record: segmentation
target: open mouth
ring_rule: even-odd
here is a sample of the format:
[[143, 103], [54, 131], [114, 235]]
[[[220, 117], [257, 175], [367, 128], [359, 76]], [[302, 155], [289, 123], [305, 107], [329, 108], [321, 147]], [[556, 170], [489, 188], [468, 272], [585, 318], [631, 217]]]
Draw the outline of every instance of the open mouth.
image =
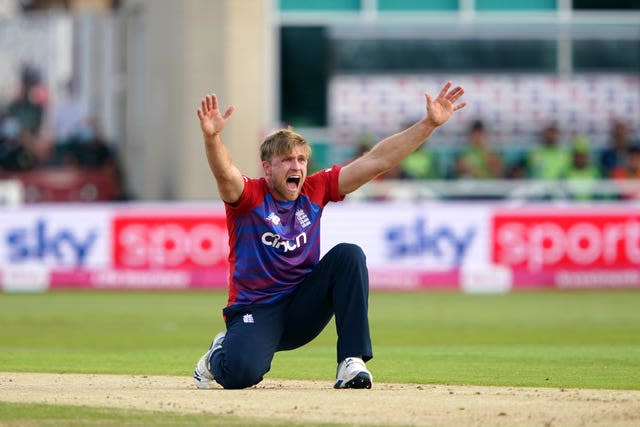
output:
[[287, 177], [286, 182], [287, 188], [292, 191], [294, 191], [298, 189], [301, 180], [301, 176], [297, 175], [294, 175]]

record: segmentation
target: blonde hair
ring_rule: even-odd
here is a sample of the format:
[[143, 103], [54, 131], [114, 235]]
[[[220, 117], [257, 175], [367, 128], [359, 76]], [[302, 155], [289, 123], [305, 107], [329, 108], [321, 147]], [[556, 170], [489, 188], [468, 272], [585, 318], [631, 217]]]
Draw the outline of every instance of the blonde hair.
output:
[[305, 148], [307, 155], [307, 159], [311, 158], [312, 151], [310, 146], [306, 140], [299, 134], [289, 129], [282, 129], [272, 133], [265, 138], [261, 145], [260, 149], [261, 161], [270, 161], [274, 155], [285, 155], [291, 153], [296, 146], [300, 146]]

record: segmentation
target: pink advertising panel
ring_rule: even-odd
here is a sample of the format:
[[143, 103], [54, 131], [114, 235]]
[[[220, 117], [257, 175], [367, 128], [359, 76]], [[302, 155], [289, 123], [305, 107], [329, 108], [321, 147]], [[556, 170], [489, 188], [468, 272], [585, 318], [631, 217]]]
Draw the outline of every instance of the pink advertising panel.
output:
[[491, 223], [491, 262], [512, 269], [514, 277], [514, 284], [519, 287], [550, 286], [565, 288], [620, 287], [640, 287], [640, 209], [629, 208], [593, 207], [556, 209], [523, 208], [516, 210], [498, 210], [493, 216]]
[[194, 215], [186, 215], [182, 213], [171, 214], [151, 215], [142, 213], [124, 216], [116, 215], [113, 219], [113, 239], [111, 247], [114, 267], [126, 269], [180, 269], [226, 268], [228, 253], [228, 236], [224, 214]]
[[[443, 289], [470, 292], [507, 292], [514, 289], [569, 288], [640, 288], [640, 206], [631, 204], [589, 205], [525, 205], [514, 207], [498, 203], [435, 202], [372, 203], [348, 202], [328, 205], [323, 213], [321, 254], [342, 241], [360, 245], [366, 254], [371, 288], [393, 290]], [[124, 289], [153, 289], [226, 288], [228, 276], [228, 238], [223, 206], [219, 204], [166, 204], [150, 206], [142, 204], [50, 205], [46, 204], [0, 210], [0, 289], [7, 291], [45, 291], [52, 288]]]

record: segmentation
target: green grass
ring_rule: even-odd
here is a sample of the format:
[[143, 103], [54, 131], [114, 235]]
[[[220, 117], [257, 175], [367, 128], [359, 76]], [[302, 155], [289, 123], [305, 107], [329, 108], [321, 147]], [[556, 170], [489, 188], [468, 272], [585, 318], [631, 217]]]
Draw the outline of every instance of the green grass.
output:
[[169, 427], [198, 426], [241, 427], [251, 425], [281, 427], [323, 425], [337, 427], [332, 424], [324, 424], [294, 423], [286, 421], [253, 420], [245, 417], [225, 416], [213, 416], [209, 414], [180, 414], [176, 413], [105, 408], [93, 408], [80, 406], [8, 403], [0, 402], [0, 426], [5, 427], [31, 426], [52, 427], [98, 426], [105, 427], [138, 427], [142, 426]]
[[[640, 291], [594, 291], [590, 292], [529, 292], [500, 295], [470, 295], [455, 293], [372, 293], [370, 300], [370, 316], [375, 358], [368, 364], [378, 381], [423, 383], [640, 389]], [[211, 337], [224, 327], [220, 312], [227, 296], [218, 292], [53, 292], [44, 294], [0, 294], [0, 371], [72, 372], [181, 375], [190, 376], [194, 363], [206, 348]], [[95, 408], [77, 406], [0, 403], [0, 426], [198, 426], [238, 426], [243, 425], [284, 426], [292, 423], [236, 417]], [[335, 372], [335, 332], [331, 324], [313, 343], [301, 349], [276, 354], [269, 377], [279, 378], [331, 380]]]
[[[370, 318], [375, 357], [369, 364], [377, 381], [423, 383], [640, 389], [640, 291], [574, 291], [570, 292], [525, 292], [500, 295], [470, 295], [455, 293], [372, 293], [370, 300]], [[223, 328], [221, 311], [227, 296], [218, 292], [52, 292], [44, 294], [0, 294], [0, 371], [74, 372], [181, 375], [189, 376], [197, 359], [206, 348], [212, 336]], [[335, 331], [331, 325], [311, 344], [296, 351], [277, 353], [268, 377], [279, 378], [331, 380], [335, 373]]]

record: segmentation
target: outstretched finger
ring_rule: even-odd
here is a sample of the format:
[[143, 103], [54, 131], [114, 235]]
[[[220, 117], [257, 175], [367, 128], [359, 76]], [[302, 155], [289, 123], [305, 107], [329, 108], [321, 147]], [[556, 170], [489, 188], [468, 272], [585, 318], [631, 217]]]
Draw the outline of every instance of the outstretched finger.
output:
[[448, 81], [442, 88], [438, 96], [438, 98], [442, 98], [445, 97], [448, 91], [451, 86], [452, 82], [450, 81]]
[[201, 121], [204, 117], [204, 114], [202, 109], [198, 109], [197, 112], [197, 116]]
[[447, 100], [448, 98], [451, 102], [455, 102], [458, 99], [464, 94], [464, 90], [461, 86], [457, 86], [447, 94]]
[[211, 94], [212, 106], [210, 107], [214, 110], [218, 109], [218, 104], [217, 95], [215, 94]]
[[455, 87], [449, 91], [448, 96], [451, 96], [459, 94], [459, 93], [464, 91], [464, 90], [461, 86], [457, 86]]
[[230, 117], [234, 110], [234, 108], [233, 106], [229, 106], [222, 117], [226, 120]]
[[455, 105], [453, 111], [457, 111], [463, 108], [467, 105], [467, 102], [462, 102], [461, 104]]

